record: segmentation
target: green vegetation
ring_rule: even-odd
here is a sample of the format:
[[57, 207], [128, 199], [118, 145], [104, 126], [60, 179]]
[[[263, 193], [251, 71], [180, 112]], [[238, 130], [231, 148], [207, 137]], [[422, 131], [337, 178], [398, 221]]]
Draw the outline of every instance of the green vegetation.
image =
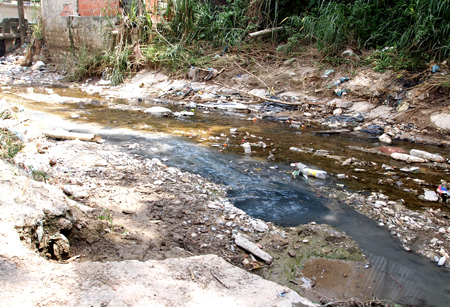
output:
[[419, 58], [426, 54], [440, 60], [447, 58], [450, 54], [450, 0], [400, 0], [396, 1], [382, 0], [374, 1], [364, 0], [331, 1], [321, 0], [310, 0], [310, 6], [305, 8], [304, 12], [294, 16], [289, 16], [286, 22], [289, 39], [286, 49], [291, 49], [301, 43], [315, 43], [324, 54], [337, 54], [349, 45], [358, 48], [366, 48], [373, 49], [387, 46], [393, 47], [403, 56]]
[[[0, 157], [9, 161], [24, 147], [23, 142], [19, 137], [18, 133], [16, 133], [10, 129], [3, 127], [0, 130]], [[0, 112], [0, 121], [7, 119], [17, 118], [11, 109], [6, 109]]]
[[[340, 59], [341, 52], [350, 46], [354, 51], [373, 50], [387, 50], [374, 52], [364, 63], [372, 66], [378, 71], [389, 69], [399, 70], [404, 69], [412, 70], [419, 69], [431, 60], [441, 61], [450, 55], [450, 0], [311, 0], [307, 1], [295, 0], [227, 0], [226, 6], [213, 5], [211, 1], [180, 0], [168, 1], [166, 7], [147, 8], [144, 0], [133, 0], [128, 2], [121, 14], [116, 17], [104, 17], [102, 32], [105, 42], [104, 50], [96, 54], [82, 46], [76, 49], [76, 66], [71, 73], [73, 80], [93, 76], [101, 76], [111, 81], [114, 85], [122, 82], [127, 75], [143, 66], [166, 67], [175, 70], [193, 65], [207, 65], [212, 60], [211, 54], [213, 50], [218, 54], [227, 47], [234, 50], [240, 50], [249, 42], [248, 34], [254, 31], [284, 25], [284, 31], [258, 38], [257, 41], [266, 40], [277, 41], [279, 52], [297, 52], [304, 44], [315, 44], [332, 65], [347, 64], [349, 60]], [[113, 16], [113, 11], [106, 9], [103, 16]], [[151, 21], [156, 19], [160, 20], [156, 25]]]
[[98, 217], [98, 219], [103, 220], [108, 220], [111, 224], [111, 229], [114, 230], [114, 227], [111, 214], [109, 210], [105, 209], [104, 208]]

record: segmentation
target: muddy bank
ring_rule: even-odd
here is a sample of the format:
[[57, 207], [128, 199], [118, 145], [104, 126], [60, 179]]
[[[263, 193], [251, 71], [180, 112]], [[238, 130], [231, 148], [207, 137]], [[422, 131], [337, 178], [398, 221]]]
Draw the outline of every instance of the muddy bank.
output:
[[[18, 166], [0, 161], [2, 208], [0, 249], [2, 277], [2, 302], [9, 302], [16, 306], [45, 305], [121, 305], [125, 304], [164, 306], [171, 304], [182, 306], [210, 305], [211, 299], [236, 306], [266, 306], [268, 301], [275, 306], [314, 306], [293, 291], [236, 268], [218, 256], [206, 255], [213, 253], [223, 255], [233, 253], [226, 249], [233, 246], [226, 229], [232, 229], [214, 220], [225, 213], [234, 215], [236, 226], [257, 237], [267, 235], [268, 225], [250, 218], [217, 196], [221, 189], [194, 175], [182, 174], [177, 185], [171, 181], [178, 177], [159, 161], [143, 161], [125, 153], [104, 150], [103, 145], [76, 141], [51, 142], [41, 136], [24, 133], [33, 149], [17, 156]], [[148, 177], [152, 180], [140, 191], [130, 175], [143, 180]], [[190, 199], [184, 199], [173, 187], [189, 189]], [[247, 254], [235, 247], [233, 259], [244, 259]], [[204, 214], [190, 213], [191, 223], [184, 220], [192, 209]], [[154, 260], [172, 258], [161, 262]]]

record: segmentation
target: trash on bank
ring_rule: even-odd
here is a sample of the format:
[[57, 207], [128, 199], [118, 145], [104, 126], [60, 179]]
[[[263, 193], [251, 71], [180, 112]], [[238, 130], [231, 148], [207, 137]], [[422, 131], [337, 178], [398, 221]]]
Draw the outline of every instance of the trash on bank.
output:
[[292, 174], [293, 178], [295, 178], [301, 173], [307, 180], [307, 176], [311, 176], [322, 179], [327, 179], [328, 175], [326, 171], [318, 170], [309, 168], [309, 167], [302, 163], [296, 162], [298, 163], [292, 163], [291, 166], [293, 166], [299, 169], [298, 171], [293, 171]]
[[436, 192], [428, 190], [426, 190], [424, 194], [424, 200], [429, 201], [435, 202], [439, 200], [438, 196], [437, 196]]
[[209, 71], [207, 76], [204, 79], [204, 81], [208, 81], [211, 80], [211, 79], [216, 77], [219, 73], [217, 70], [213, 68], [209, 68], [208, 71]]
[[393, 153], [392, 152], [391, 157], [397, 160], [405, 161], [406, 162], [421, 163], [425, 162], [425, 160], [419, 157], [414, 156], [406, 154], [398, 153]]
[[328, 70], [325, 70], [324, 74], [320, 77], [324, 78], [330, 78], [328, 77], [336, 71], [332, 69]]
[[443, 187], [445, 186], [439, 185], [437, 189], [437, 192], [441, 195], [449, 195], [449, 193], [447, 189], [448, 188]]
[[392, 142], [392, 138], [387, 134], [385, 133], [378, 137], [378, 138], [380, 141], [387, 144], [391, 144]]
[[433, 65], [432, 68], [432, 73], [435, 73], [441, 68], [437, 65]]
[[244, 149], [245, 154], [251, 154], [251, 147], [250, 143], [245, 143], [241, 145]]
[[347, 94], [348, 91], [349, 93], [349, 89], [344, 89], [342, 90], [336, 89], [335, 92], [338, 97], [340, 97]]
[[425, 151], [413, 149], [411, 150], [410, 151], [410, 155], [424, 159], [429, 160], [436, 162], [445, 162], [445, 158], [440, 155], [436, 154], [433, 154]]
[[331, 86], [337, 86], [344, 82], [351, 80], [347, 77], [343, 77], [339, 79]]

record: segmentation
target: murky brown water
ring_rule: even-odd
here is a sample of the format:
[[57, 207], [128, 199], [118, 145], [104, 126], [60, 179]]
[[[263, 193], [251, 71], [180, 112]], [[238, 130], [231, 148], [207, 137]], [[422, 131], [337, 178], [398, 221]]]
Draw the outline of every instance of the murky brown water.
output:
[[[53, 104], [42, 102], [33, 102], [27, 99], [19, 98], [14, 94], [6, 95], [11, 99], [17, 99], [27, 107], [53, 113], [74, 121], [96, 123], [104, 126], [117, 127], [154, 132], [164, 132], [182, 135], [204, 146], [216, 145], [218, 151], [234, 153], [242, 155], [243, 149], [241, 145], [244, 141], [252, 143], [264, 142], [267, 148], [252, 147], [252, 156], [267, 161], [267, 157], [273, 156], [273, 161], [285, 163], [301, 162], [315, 168], [324, 170], [331, 174], [347, 174], [349, 178], [337, 180], [333, 183], [352, 191], [382, 192], [390, 196], [391, 200], [404, 199], [407, 207], [419, 210], [424, 207], [439, 207], [436, 203], [421, 201], [417, 196], [423, 194], [423, 188], [435, 190], [441, 179], [449, 181], [450, 177], [448, 172], [421, 167], [418, 173], [401, 173], [400, 168], [412, 165], [401, 161], [397, 161], [385, 155], [368, 153], [350, 149], [349, 146], [354, 146], [375, 149], [381, 145], [377, 138], [365, 133], [320, 135], [314, 133], [317, 129], [306, 129], [300, 130], [289, 128], [286, 123], [248, 120], [253, 115], [212, 110], [207, 114], [203, 114], [203, 109], [195, 109], [195, 116], [188, 118], [155, 117], [136, 110], [129, 110], [134, 107], [144, 109], [155, 104], [147, 102], [141, 103], [116, 100], [113, 108], [103, 105], [107, 102], [102, 97], [86, 95], [77, 89], [53, 89], [56, 94], [65, 97], [72, 97], [85, 101], [95, 99], [98, 103], [93, 104], [75, 103]], [[448, 149], [405, 142], [394, 142], [391, 146], [397, 146], [407, 151], [413, 148], [449, 156]], [[359, 166], [341, 166], [342, 161], [351, 157], [358, 159], [363, 164]], [[331, 152], [332, 158], [316, 155], [316, 150], [324, 150]], [[291, 151], [290, 147], [307, 148], [312, 152], [304, 153]], [[180, 111], [185, 109], [169, 104], [157, 104]], [[382, 169], [383, 164], [395, 167], [392, 171]], [[18, 93], [25, 93], [27, 89], [17, 88], [12, 91]], [[233, 137], [230, 133], [230, 128], [237, 128], [238, 132]], [[34, 93], [45, 93], [44, 89], [35, 89]], [[79, 118], [71, 119], [72, 114], [79, 114]], [[220, 137], [222, 133], [223, 137], [213, 140], [209, 137]]]

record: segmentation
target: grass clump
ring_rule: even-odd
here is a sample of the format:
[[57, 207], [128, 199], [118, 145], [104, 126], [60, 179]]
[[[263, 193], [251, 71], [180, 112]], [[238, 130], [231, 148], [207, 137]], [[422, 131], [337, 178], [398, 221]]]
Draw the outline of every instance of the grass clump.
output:
[[[10, 129], [8, 129], [2, 125], [4, 127], [0, 127], [0, 156], [1, 158], [11, 162], [14, 157], [24, 146], [23, 142], [20, 138], [18, 133], [15, 132]], [[0, 112], [0, 120], [17, 118], [13, 111], [10, 109], [5, 109]]]

